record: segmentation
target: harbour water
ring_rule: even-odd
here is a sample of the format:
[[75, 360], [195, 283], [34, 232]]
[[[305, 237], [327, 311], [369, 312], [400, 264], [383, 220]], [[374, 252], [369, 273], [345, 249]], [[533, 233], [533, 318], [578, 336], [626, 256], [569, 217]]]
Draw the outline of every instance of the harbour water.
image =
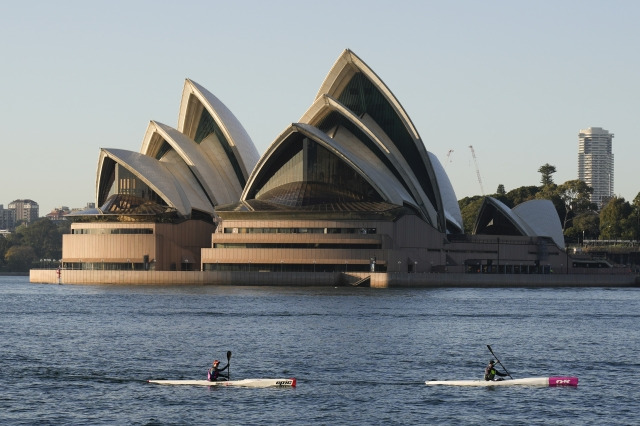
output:
[[[28, 283], [28, 277], [0, 277], [0, 424], [123, 424], [146, 425], [179, 424], [548, 424], [637, 424], [640, 420], [637, 385], [640, 374], [640, 290], [631, 288], [588, 288], [528, 289], [524, 288], [428, 289], [311, 288], [226, 286], [153, 287], [46, 285]], [[513, 377], [573, 375], [581, 379], [578, 388], [465, 388], [424, 386], [424, 380], [480, 378], [489, 359], [488, 343]], [[232, 351], [230, 378], [297, 377], [296, 389], [251, 389], [153, 385], [145, 382], [151, 378], [182, 379], [204, 378], [213, 358], [226, 362], [226, 351]]]

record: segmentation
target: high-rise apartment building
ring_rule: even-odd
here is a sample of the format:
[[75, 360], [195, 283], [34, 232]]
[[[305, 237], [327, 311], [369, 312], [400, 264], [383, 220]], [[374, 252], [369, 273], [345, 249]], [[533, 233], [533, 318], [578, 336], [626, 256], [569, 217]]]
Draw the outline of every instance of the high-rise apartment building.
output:
[[591, 201], [597, 204], [600, 209], [614, 193], [614, 156], [612, 152], [612, 141], [614, 134], [600, 127], [589, 127], [588, 129], [580, 130], [579, 134], [578, 151], [578, 179], [583, 181], [594, 189], [591, 197]]
[[12, 230], [15, 225], [15, 211], [12, 209], [5, 209], [1, 203], [0, 205], [0, 230]]
[[24, 221], [27, 223], [31, 223], [36, 221], [39, 217], [39, 205], [35, 201], [27, 199], [18, 199], [20, 200], [15, 200], [8, 204], [8, 208], [15, 211], [15, 221]]

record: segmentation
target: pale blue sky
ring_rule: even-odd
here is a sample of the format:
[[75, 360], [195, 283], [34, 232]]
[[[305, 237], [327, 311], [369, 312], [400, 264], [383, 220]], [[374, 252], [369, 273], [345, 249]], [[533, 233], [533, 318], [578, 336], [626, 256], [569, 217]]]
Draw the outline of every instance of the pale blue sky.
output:
[[459, 198], [481, 193], [469, 145], [475, 148], [485, 193], [493, 193], [501, 183], [507, 190], [540, 183], [539, 167], [547, 162], [557, 167], [556, 184], [577, 178], [577, 135], [580, 129], [600, 126], [614, 133], [615, 192], [631, 201], [640, 190], [637, 177], [640, 125], [640, 1], [541, 0], [533, 1], [307, 1], [272, 0], [268, 1], [0, 1], [0, 203], [5, 206], [16, 198], [30, 198], [39, 203], [42, 216], [57, 206], [81, 207], [95, 199], [95, 174], [100, 147], [139, 150], [149, 119], [176, 127], [184, 78], [190, 78], [204, 86], [226, 104], [243, 124], [261, 153], [289, 123], [296, 122], [311, 104], [326, 74], [344, 48], [350, 48], [382, 78], [406, 109], [428, 149], [441, 158]]

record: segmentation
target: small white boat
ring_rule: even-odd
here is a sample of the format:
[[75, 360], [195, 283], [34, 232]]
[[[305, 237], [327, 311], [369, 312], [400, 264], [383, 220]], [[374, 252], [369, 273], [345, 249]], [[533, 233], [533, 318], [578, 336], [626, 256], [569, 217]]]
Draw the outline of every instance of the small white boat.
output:
[[148, 383], [151, 383], [165, 385], [181, 385], [204, 386], [227, 386], [250, 387], [260, 388], [273, 387], [296, 387], [296, 378], [267, 379], [261, 378], [263, 379], [247, 379], [230, 381], [222, 380], [218, 381], [198, 380], [148, 380]]
[[559, 376], [557, 377], [541, 377], [525, 378], [506, 380], [489, 381], [483, 380], [461, 380], [439, 381], [426, 381], [425, 385], [467, 386], [485, 387], [492, 386], [539, 386], [546, 387], [569, 386], [578, 386], [578, 378], [570, 376]]

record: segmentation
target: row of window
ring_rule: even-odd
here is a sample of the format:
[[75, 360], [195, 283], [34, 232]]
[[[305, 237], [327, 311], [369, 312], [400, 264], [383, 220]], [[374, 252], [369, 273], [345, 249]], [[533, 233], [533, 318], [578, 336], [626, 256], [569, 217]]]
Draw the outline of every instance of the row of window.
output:
[[[370, 272], [372, 267], [368, 264], [288, 264], [283, 263], [277, 264], [267, 264], [249, 263], [237, 264], [205, 263], [203, 266], [204, 271], [265, 272]], [[134, 262], [126, 263], [96, 262], [64, 262], [62, 268], [69, 270], [94, 270], [117, 271], [147, 271], [156, 269], [154, 263], [138, 263]], [[179, 270], [186, 271], [196, 271], [198, 265], [191, 263], [182, 263]], [[386, 265], [379, 264], [375, 267], [377, 272], [386, 272]], [[171, 265], [171, 270], [178, 270], [178, 265], [174, 264]]]
[[[74, 270], [94, 270], [117, 271], [150, 271], [155, 270], [155, 261], [149, 262], [64, 262], [62, 266], [63, 269]], [[169, 270], [174, 271], [180, 270], [183, 271], [193, 271], [198, 270], [199, 266], [191, 262], [183, 262], [179, 264], [172, 262], [170, 266]]]
[[122, 271], [131, 270], [136, 271], [151, 270], [155, 269], [155, 263], [130, 262], [63, 262], [63, 269], [78, 270], [107, 270]]
[[227, 248], [260, 249], [381, 249], [383, 244], [377, 243], [355, 244], [305, 243], [215, 243], [212, 248]]
[[242, 228], [229, 228], [224, 228], [224, 233], [232, 233], [234, 234], [239, 233], [243, 234], [256, 233], [303, 234], [307, 233], [316, 234], [377, 234], [377, 228]]
[[72, 230], [72, 234], [89, 234], [93, 235], [114, 234], [153, 234], [153, 228], [83, 228], [79, 229], [77, 228]]
[[[285, 264], [287, 263], [273, 264], [245, 263], [240, 264], [206, 263], [202, 266], [204, 271], [258, 272], [370, 272], [372, 267], [368, 264], [310, 264]], [[377, 272], [386, 272], [386, 265], [378, 265], [375, 268]]]
[[465, 268], [465, 273], [492, 274], [549, 274], [554, 272], [549, 265], [475, 265], [467, 265]]

